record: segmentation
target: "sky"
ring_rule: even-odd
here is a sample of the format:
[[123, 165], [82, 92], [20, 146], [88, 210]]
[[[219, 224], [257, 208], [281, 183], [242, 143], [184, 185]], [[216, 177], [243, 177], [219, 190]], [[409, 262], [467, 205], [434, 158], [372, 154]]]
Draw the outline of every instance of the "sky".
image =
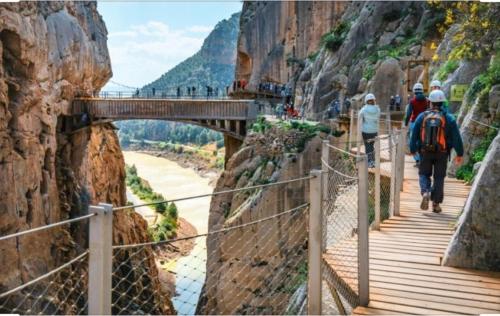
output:
[[[134, 87], [140, 87], [156, 79], [164, 73], [185, 59], [197, 52], [201, 47], [205, 38], [219, 21], [229, 18], [232, 14], [241, 10], [242, 1], [227, 1], [215, 2], [203, 1], [193, 2], [183, 1], [176, 2], [164, 1], [133, 2], [119, 1], [98, 1], [98, 10], [104, 19], [108, 32], [108, 47], [112, 65], [113, 75], [112, 81]], [[123, 90], [123, 88], [109, 81], [103, 90]]]

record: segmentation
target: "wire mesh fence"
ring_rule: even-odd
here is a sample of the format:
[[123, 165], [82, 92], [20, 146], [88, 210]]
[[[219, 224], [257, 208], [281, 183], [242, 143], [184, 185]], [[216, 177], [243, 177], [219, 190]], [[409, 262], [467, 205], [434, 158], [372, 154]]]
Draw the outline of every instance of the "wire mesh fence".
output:
[[38, 314], [42, 315], [51, 314], [70, 314], [74, 315], [87, 314], [88, 308], [88, 252], [85, 252], [55, 269], [40, 276], [26, 283], [1, 294], [0, 295], [0, 313], [11, 314], [25, 314], [29, 315]]
[[[307, 234], [304, 228], [306, 222], [308, 204], [265, 218], [261, 218], [243, 225], [230, 225], [219, 230], [196, 236], [178, 236], [174, 240], [130, 246], [115, 246], [113, 257], [113, 300], [112, 305], [114, 314], [165, 314], [171, 307], [162, 305], [170, 298], [176, 313], [185, 315], [196, 314], [276, 314], [295, 313], [305, 307], [307, 271]], [[149, 285], [151, 272], [144, 268], [146, 260], [154, 260], [162, 285]], [[177, 257], [172, 255], [175, 249], [184, 249], [188, 255]], [[218, 247], [207, 247], [207, 240], [218, 245]], [[282, 225], [288, 228], [286, 232], [276, 229]]]
[[324, 270], [324, 277], [333, 288], [353, 306], [358, 303], [358, 269], [359, 265], [358, 258], [358, 183], [357, 156], [351, 154], [333, 146], [326, 145], [328, 152], [328, 161], [323, 161], [324, 176], [323, 187], [323, 236], [325, 251], [325, 259], [330, 268]]

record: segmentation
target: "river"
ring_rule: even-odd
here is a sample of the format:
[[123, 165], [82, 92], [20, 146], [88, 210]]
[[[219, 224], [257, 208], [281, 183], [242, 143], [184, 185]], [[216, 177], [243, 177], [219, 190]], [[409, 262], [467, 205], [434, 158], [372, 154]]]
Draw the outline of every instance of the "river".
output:
[[[189, 196], [213, 193], [213, 188], [209, 183], [209, 179], [201, 177], [194, 170], [182, 167], [177, 163], [164, 158], [152, 156], [147, 154], [128, 151], [124, 151], [125, 164], [135, 165], [139, 176], [148, 181], [153, 190], [161, 194], [167, 199], [175, 199]], [[195, 313], [196, 306], [205, 279], [206, 259], [206, 250], [205, 237], [198, 237], [193, 249], [188, 256], [182, 257], [168, 264], [168, 270], [176, 274], [176, 295], [171, 299], [178, 314], [191, 315]], [[197, 230], [198, 234], [206, 233], [208, 228], [208, 217], [211, 197], [204, 197], [190, 200], [176, 202], [179, 216], [191, 223]], [[148, 206], [136, 210], [150, 223], [154, 217], [154, 213]], [[140, 200], [127, 189], [127, 198], [136, 205]]]

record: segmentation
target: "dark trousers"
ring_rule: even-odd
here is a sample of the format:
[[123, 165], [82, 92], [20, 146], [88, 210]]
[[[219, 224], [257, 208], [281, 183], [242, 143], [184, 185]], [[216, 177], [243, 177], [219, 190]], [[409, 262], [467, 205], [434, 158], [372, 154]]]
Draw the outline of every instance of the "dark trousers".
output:
[[[427, 192], [431, 192], [431, 200], [436, 203], [442, 203], [444, 196], [444, 180], [446, 175], [448, 158], [448, 154], [439, 152], [437, 153], [421, 153], [420, 157], [419, 172], [419, 181], [422, 195]], [[431, 175], [433, 179], [433, 184], [431, 181]]]
[[377, 133], [366, 133], [362, 132], [363, 142], [364, 140], [365, 149], [368, 159], [368, 165], [374, 165], [375, 161], [374, 148], [374, 144], [373, 140], [377, 135]]

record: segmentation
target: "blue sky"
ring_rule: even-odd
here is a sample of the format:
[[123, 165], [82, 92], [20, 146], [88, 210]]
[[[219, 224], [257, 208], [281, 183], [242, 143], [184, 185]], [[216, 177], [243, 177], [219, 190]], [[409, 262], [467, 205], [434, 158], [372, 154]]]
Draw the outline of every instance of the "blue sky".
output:
[[[232, 14], [241, 10], [242, 1], [232, 1], [210, 2], [206, 1], [194, 2], [161, 2], [157, 1], [141, 2], [98, 1], [98, 9], [106, 24], [108, 31], [108, 45], [113, 71], [113, 76], [111, 80], [135, 87], [139, 87], [152, 81], [182, 61], [195, 53], [201, 46], [205, 38], [220, 20], [229, 18]], [[118, 90], [117, 86], [109, 82], [104, 89], [111, 90]]]

